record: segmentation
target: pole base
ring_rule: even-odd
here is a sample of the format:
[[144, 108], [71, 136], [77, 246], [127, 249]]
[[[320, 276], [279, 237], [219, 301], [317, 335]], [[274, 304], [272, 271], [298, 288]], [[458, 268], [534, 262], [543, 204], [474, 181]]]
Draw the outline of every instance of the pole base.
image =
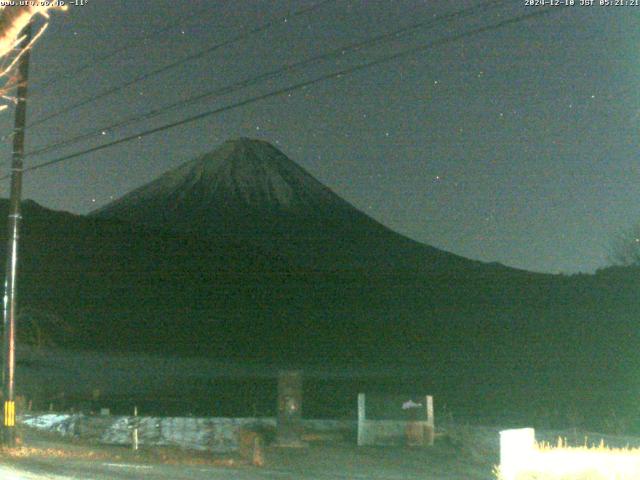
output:
[[9, 427], [5, 425], [2, 429], [2, 445], [5, 447], [12, 448], [16, 446], [16, 435], [15, 426]]

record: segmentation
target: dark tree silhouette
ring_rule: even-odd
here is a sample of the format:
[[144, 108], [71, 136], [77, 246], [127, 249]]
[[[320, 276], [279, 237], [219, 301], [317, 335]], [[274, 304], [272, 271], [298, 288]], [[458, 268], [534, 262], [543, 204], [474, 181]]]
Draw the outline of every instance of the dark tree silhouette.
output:
[[632, 227], [618, 234], [611, 243], [608, 259], [611, 264], [617, 266], [640, 266], [640, 222]]
[[19, 343], [39, 349], [57, 346], [55, 341], [65, 334], [71, 333], [72, 329], [59, 315], [39, 309], [31, 307], [25, 307], [20, 309], [18, 316], [18, 326], [17, 333]]

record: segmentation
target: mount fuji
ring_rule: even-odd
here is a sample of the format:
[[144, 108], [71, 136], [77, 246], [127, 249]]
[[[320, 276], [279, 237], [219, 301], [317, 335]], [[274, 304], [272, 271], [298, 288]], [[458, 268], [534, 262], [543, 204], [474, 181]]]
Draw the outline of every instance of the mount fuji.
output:
[[229, 239], [265, 249], [274, 255], [286, 257], [288, 264], [316, 270], [374, 269], [424, 271], [465, 271], [489, 265], [463, 258], [411, 240], [389, 229], [355, 208], [317, 180], [305, 170], [268, 142], [244, 138], [228, 141], [212, 152], [184, 164], [92, 213], [95, 218], [115, 219], [158, 229], [217, 239]]

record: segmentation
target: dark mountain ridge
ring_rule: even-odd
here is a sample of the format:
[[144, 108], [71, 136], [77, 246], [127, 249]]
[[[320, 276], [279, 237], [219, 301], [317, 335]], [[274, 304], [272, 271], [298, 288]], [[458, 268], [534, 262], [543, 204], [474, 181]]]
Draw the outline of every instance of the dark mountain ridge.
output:
[[392, 231], [346, 202], [267, 142], [243, 138], [226, 142], [213, 152], [186, 163], [92, 213], [92, 217], [118, 219], [139, 225], [214, 238], [229, 238], [248, 245], [257, 245], [284, 256], [297, 267], [322, 271], [345, 270], [384, 270], [460, 272], [506, 268], [495, 264], [483, 264], [411, 240]]
[[[529, 273], [497, 265], [471, 261], [404, 238], [362, 214], [263, 143], [241, 140], [188, 164], [87, 217], [50, 211], [32, 202], [24, 202], [19, 285], [21, 315], [18, 331], [23, 337], [36, 325], [59, 346], [80, 349], [198, 355], [214, 359], [288, 366], [321, 365], [407, 368], [416, 374], [412, 383], [435, 393], [441, 402], [476, 407], [480, 399], [492, 398], [491, 409], [526, 407], [549, 408], [558, 405], [602, 408], [594, 389], [616, 392], [616, 402], [627, 405], [635, 381], [629, 372], [639, 363], [637, 318], [640, 284], [637, 269], [620, 269], [569, 277]], [[6, 225], [0, 221], [0, 255], [5, 255]], [[255, 157], [251, 166], [241, 164], [244, 152]], [[7, 202], [0, 202], [0, 218], [6, 218]], [[196, 211], [193, 225], [182, 224]]]

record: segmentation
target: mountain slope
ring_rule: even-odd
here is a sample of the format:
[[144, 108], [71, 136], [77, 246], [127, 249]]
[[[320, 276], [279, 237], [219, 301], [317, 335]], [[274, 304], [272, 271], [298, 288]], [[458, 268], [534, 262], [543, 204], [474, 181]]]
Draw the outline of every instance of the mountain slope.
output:
[[[508, 411], [551, 411], [559, 405], [571, 412], [577, 409], [592, 418], [612, 405], [611, 395], [595, 398], [592, 391], [616, 392], [616, 406], [635, 405], [636, 380], [634, 366], [639, 364], [637, 319], [640, 314], [638, 271], [608, 271], [596, 276], [546, 276], [500, 270], [458, 276], [441, 272], [377, 274], [373, 271], [317, 272], [302, 269], [282, 272], [283, 259], [246, 244], [151, 229], [123, 221], [84, 217], [48, 210], [32, 203], [25, 203], [21, 247], [18, 336], [28, 332], [34, 321], [62, 347], [116, 351], [206, 356], [214, 359], [274, 366], [333, 366], [347, 372], [360, 367], [380, 372], [373, 386], [399, 392], [409, 387], [436, 393], [439, 402], [476, 416], [481, 409], [498, 417]], [[322, 381], [317, 403], [336, 395], [334, 385]], [[0, 257], [5, 255], [6, 225], [0, 223]], [[344, 386], [351, 392], [367, 386], [348, 377]], [[203, 379], [197, 387], [213, 396], [220, 393]], [[0, 218], [7, 216], [7, 203], [0, 201]], [[389, 369], [406, 372], [404, 377], [388, 373]]]
[[[19, 336], [35, 324], [61, 346], [125, 352], [171, 353], [274, 366], [334, 366], [338, 369], [378, 369], [390, 391], [402, 391], [407, 387], [436, 393], [439, 403], [475, 413], [481, 403], [494, 414], [516, 408], [551, 411], [559, 405], [578, 406], [587, 416], [611, 407], [611, 395], [590, 401], [592, 391], [615, 392], [620, 408], [635, 403], [634, 365], [639, 364], [637, 322], [640, 285], [636, 271], [609, 271], [596, 276], [567, 277], [535, 274], [472, 261], [414, 242], [394, 233], [346, 203], [268, 144], [243, 139], [225, 144], [219, 150], [181, 167], [87, 218], [46, 209], [32, 203], [24, 203], [19, 288]], [[0, 222], [0, 256], [5, 254], [6, 226]], [[213, 395], [220, 394], [204, 380], [198, 387]], [[322, 395], [336, 396], [334, 385], [325, 386]], [[7, 203], [0, 201], [0, 219], [7, 216]], [[365, 388], [348, 378], [349, 388]], [[406, 371], [404, 379], [388, 371]]]
[[[352, 368], [378, 369], [383, 376], [389, 367], [406, 372], [406, 377], [385, 379], [391, 392], [409, 387], [436, 393], [439, 402], [477, 414], [480, 404], [494, 414], [523, 409], [550, 411], [560, 405], [581, 410], [592, 419], [612, 406], [611, 394], [595, 398], [592, 391], [615, 392], [616, 406], [634, 405], [638, 382], [633, 374], [640, 361], [637, 347], [640, 283], [637, 270], [610, 270], [594, 276], [563, 277], [481, 267], [459, 276], [447, 271], [406, 272], [352, 271], [319, 272], [307, 269], [283, 270], [289, 260], [246, 243], [149, 228], [119, 220], [83, 217], [49, 210], [27, 201], [23, 210], [24, 223], [21, 237], [18, 336], [26, 334], [34, 323], [62, 347], [202, 356], [221, 360], [292, 366], [330, 365], [348, 371]], [[0, 223], [0, 257], [6, 254], [6, 223]], [[322, 395], [335, 397], [335, 388], [325, 385]], [[0, 218], [7, 217], [7, 202], [0, 202]], [[203, 382], [200, 386], [212, 395], [218, 394]], [[361, 388], [349, 377], [349, 388]]]
[[137, 223], [178, 229], [203, 230], [215, 234], [265, 232], [282, 230], [285, 214], [298, 219], [316, 220], [329, 215], [345, 215], [354, 209], [268, 143], [243, 138], [227, 142], [213, 152], [185, 164], [98, 210], [93, 215], [100, 217], [115, 217]]
[[446, 272], [500, 269], [495, 265], [490, 266], [466, 259], [408, 239], [390, 230], [358, 210], [319, 182], [303, 169], [267, 142], [242, 138], [226, 142], [216, 150], [185, 164], [92, 213], [93, 217], [118, 219], [141, 225], [214, 238], [232, 238], [237, 241], [262, 247], [287, 258], [290, 267], [320, 270], [372, 270], [435, 271]]

